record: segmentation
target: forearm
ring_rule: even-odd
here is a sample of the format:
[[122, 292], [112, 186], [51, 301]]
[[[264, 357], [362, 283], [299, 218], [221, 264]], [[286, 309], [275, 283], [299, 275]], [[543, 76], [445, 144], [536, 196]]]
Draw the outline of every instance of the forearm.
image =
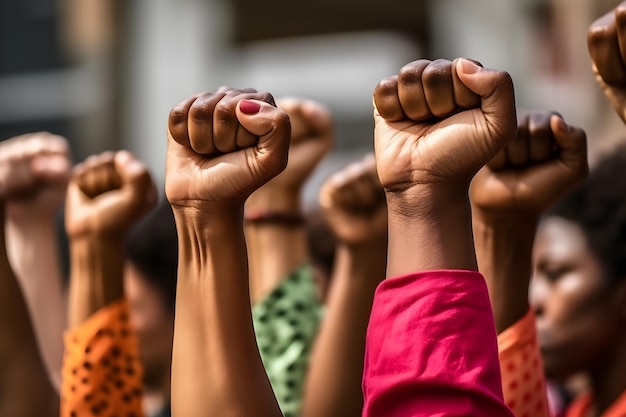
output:
[[529, 284], [532, 273], [532, 249], [538, 220], [537, 216], [529, 216], [505, 213], [484, 215], [479, 210], [475, 210], [473, 216], [474, 235], [479, 269], [485, 277], [488, 286], [496, 323], [497, 332], [501, 333], [522, 318], [529, 309], [528, 298]]
[[[3, 370], [0, 379], [0, 415], [31, 416], [55, 416], [58, 412], [58, 397], [48, 378], [44, 365], [41, 359], [25, 302], [20, 288], [9, 263], [6, 249], [4, 227], [4, 215], [3, 208], [0, 203], [0, 359], [0, 363]], [[34, 397], [38, 401], [31, 401]]]
[[202, 213], [208, 221], [201, 224], [191, 222], [175, 211], [179, 241], [179, 263], [174, 344], [172, 370], [172, 404], [174, 414], [188, 417], [213, 415], [230, 416], [282, 416], [261, 361], [257, 346], [251, 317], [245, 242], [243, 231], [241, 210], [219, 210], [210, 214]]
[[249, 263], [250, 296], [253, 304], [259, 301], [279, 285], [282, 279], [286, 278], [293, 270], [307, 261], [308, 257], [308, 251], [304, 221], [298, 223], [297, 216], [302, 216], [302, 212], [299, 199], [299, 193], [289, 193], [285, 192], [280, 195], [266, 196], [253, 194], [246, 204], [246, 215], [253, 216], [258, 213], [276, 213], [290, 217], [285, 219], [253, 220], [245, 221], [245, 233]]
[[35, 222], [31, 221], [7, 220], [6, 225], [9, 258], [21, 287], [32, 319], [39, 347], [51, 378], [55, 386], [60, 386], [60, 375], [63, 353], [63, 335], [66, 325], [66, 310], [61, 273], [60, 256], [55, 228], [54, 219], [50, 218]]
[[348, 247], [341, 244], [337, 250], [327, 311], [313, 353], [307, 379], [302, 415], [306, 417], [327, 416], [349, 417], [361, 415], [363, 400], [361, 384], [362, 380], [366, 332], [375, 290], [377, 286], [385, 277], [386, 263], [386, 238], [365, 247]]
[[445, 198], [430, 194], [424, 198], [424, 207], [408, 207], [396, 197], [388, 195], [389, 217], [389, 236], [387, 277], [393, 277], [419, 271], [449, 269], [477, 270], [472, 233], [470, 207], [466, 190], [461, 189]]
[[99, 310], [111, 303], [119, 300], [124, 296], [123, 285], [123, 249], [122, 239], [114, 239], [90, 237], [71, 238], [70, 245], [70, 276], [68, 324], [70, 328], [77, 327]]

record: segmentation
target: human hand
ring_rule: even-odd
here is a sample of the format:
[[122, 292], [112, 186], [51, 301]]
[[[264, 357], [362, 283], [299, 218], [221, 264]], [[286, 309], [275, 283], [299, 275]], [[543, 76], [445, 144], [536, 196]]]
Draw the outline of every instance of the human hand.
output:
[[112, 238], [122, 238], [132, 225], [153, 207], [157, 200], [156, 188], [146, 167], [130, 153], [126, 151], [107, 152], [87, 158], [84, 162], [75, 167], [73, 177], [69, 185], [66, 206], [66, 230], [70, 238], [77, 238], [85, 236]]
[[505, 72], [485, 69], [466, 59], [458, 59], [453, 62], [442, 60], [433, 61], [419, 60], [405, 65], [396, 76], [385, 79], [379, 83], [374, 92], [375, 145], [378, 175], [386, 193], [390, 212], [405, 213], [436, 206], [441, 200], [458, 199], [459, 192], [465, 193], [474, 174], [515, 136], [516, 126], [515, 104], [513, 86], [510, 76]]
[[378, 179], [376, 171], [376, 162], [373, 154], [369, 154], [363, 160], [350, 165], [328, 178], [322, 186], [320, 192], [319, 199], [326, 221], [339, 242], [350, 245], [360, 245], [386, 239], [387, 229], [387, 211], [384, 191]]
[[14, 137], [0, 143], [0, 198], [5, 199], [7, 220], [32, 224], [42, 221], [53, 222], [55, 216], [65, 197], [67, 185], [70, 176], [72, 164], [68, 142], [65, 138], [45, 132], [38, 132]]
[[273, 97], [268, 93], [259, 93], [252, 89], [238, 90], [222, 87], [218, 91], [200, 94], [183, 101], [170, 112], [168, 128], [168, 145], [166, 179], [166, 195], [175, 211], [190, 209], [200, 213], [208, 208], [241, 206], [250, 194], [281, 172], [286, 167], [291, 129], [289, 115], [275, 106]]
[[516, 216], [521, 214], [530, 215], [536, 218], [562, 195], [585, 178], [588, 172], [586, 134], [582, 129], [567, 125], [560, 115], [548, 112], [524, 112], [519, 115], [518, 132], [516, 138], [479, 171], [473, 180], [470, 189], [470, 197], [474, 212], [483, 216], [509, 214]]
[[588, 47], [592, 62], [592, 67], [596, 80], [603, 90], [607, 98], [623, 121], [626, 122], [626, 2], [622, 2], [619, 6], [595, 21], [589, 28], [587, 34]]

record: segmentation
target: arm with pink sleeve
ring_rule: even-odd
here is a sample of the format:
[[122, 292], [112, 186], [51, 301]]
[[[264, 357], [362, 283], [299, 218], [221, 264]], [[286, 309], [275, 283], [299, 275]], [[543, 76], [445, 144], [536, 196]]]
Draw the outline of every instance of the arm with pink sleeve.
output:
[[495, 325], [485, 282], [480, 273], [466, 270], [436, 270], [416, 273], [385, 280], [377, 289], [368, 330], [363, 385], [365, 402], [363, 417], [389, 417], [454, 416], [465, 417], [514, 416], [503, 401]]

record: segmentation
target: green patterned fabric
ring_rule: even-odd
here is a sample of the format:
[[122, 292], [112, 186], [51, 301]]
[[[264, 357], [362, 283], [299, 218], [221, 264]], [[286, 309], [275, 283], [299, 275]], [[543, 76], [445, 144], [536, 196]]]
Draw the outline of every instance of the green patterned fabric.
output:
[[323, 313], [323, 308], [318, 299], [316, 285], [314, 281], [312, 267], [305, 265], [295, 270], [285, 279], [264, 299], [252, 307], [252, 313], [258, 346], [267, 373], [282, 411], [285, 417], [297, 417], [300, 413], [303, 388], [311, 351]]

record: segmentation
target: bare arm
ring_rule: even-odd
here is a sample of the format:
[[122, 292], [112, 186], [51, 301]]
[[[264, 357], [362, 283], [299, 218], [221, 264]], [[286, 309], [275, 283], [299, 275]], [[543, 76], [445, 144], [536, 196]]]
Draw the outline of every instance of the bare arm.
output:
[[250, 291], [253, 305], [266, 296], [285, 278], [298, 267], [308, 261], [308, 251], [301, 204], [302, 188], [313, 171], [332, 146], [334, 137], [333, 122], [327, 109], [317, 102], [290, 98], [277, 101], [278, 107], [289, 115], [292, 127], [291, 141], [288, 164], [285, 170], [253, 193], [245, 204], [246, 217], [245, 230], [250, 266]]
[[[223, 88], [217, 92], [197, 95], [179, 104], [170, 112], [166, 183], [166, 194], [174, 210], [179, 239], [179, 264], [172, 373], [172, 408], [174, 414], [187, 417], [216, 415], [225, 416], [282, 416], [259, 356], [251, 318], [246, 248], [243, 227], [243, 205], [249, 195], [284, 169], [287, 159], [290, 131], [288, 114], [276, 109], [271, 95]], [[224, 117], [213, 119], [218, 114]]]
[[[9, 259], [23, 292], [33, 323], [38, 345], [52, 381], [57, 389], [60, 385], [60, 379], [66, 311], [61, 274], [60, 258], [55, 223], [57, 213], [64, 199], [71, 166], [68, 143], [64, 138], [44, 132], [19, 136], [0, 143], [0, 158], [9, 168], [5, 180], [12, 181], [17, 176], [22, 178], [20, 187], [6, 203], [6, 217], [5, 222], [7, 241], [7, 251]], [[41, 178], [41, 173], [54, 168], [58, 175]]]
[[580, 129], [568, 126], [559, 115], [537, 112], [520, 115], [517, 136], [508, 146], [483, 168], [473, 180], [470, 193], [471, 198], [476, 249], [480, 270], [487, 280], [498, 332], [505, 330], [523, 317], [528, 310], [528, 293], [530, 278], [532, 274], [531, 255], [536, 228], [542, 212], [558, 200], [558, 198], [582, 180], [588, 172], [585, 132]]
[[39, 352], [33, 328], [21, 289], [9, 263], [4, 231], [5, 207], [4, 198], [10, 190], [6, 188], [7, 183], [0, 183], [3, 188], [0, 194], [0, 361], [2, 369], [0, 381], [0, 415], [21, 417], [52, 416], [58, 416], [58, 396], [51, 383], [44, 364]]
[[468, 60], [446, 61], [418, 60], [404, 66], [397, 75], [381, 81], [374, 91], [375, 145], [378, 176], [385, 190], [389, 215], [388, 277], [377, 290], [368, 331], [363, 387], [365, 404], [363, 416], [451, 415], [511, 416], [502, 398], [495, 328], [485, 286], [478, 272], [473, 245], [468, 190], [472, 176], [516, 135], [515, 105], [512, 81], [507, 73], [482, 68]]
[[366, 331], [376, 286], [385, 278], [387, 243], [387, 214], [383, 189], [378, 181], [373, 154], [363, 160], [346, 167], [327, 180], [320, 191], [320, 202], [330, 227], [338, 242], [326, 314], [315, 345], [307, 380], [302, 416], [360, 416], [363, 408], [362, 381]]

